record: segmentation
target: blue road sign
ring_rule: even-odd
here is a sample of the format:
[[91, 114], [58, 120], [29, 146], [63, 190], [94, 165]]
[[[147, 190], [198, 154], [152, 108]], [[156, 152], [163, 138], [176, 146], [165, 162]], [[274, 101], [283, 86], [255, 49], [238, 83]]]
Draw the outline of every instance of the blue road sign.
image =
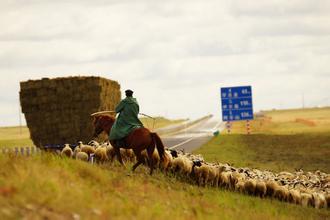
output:
[[241, 86], [239, 87], [231, 87], [221, 88], [221, 94], [222, 116], [222, 121], [226, 121], [250, 120], [253, 119], [253, 111], [252, 94], [252, 90], [251, 86]]

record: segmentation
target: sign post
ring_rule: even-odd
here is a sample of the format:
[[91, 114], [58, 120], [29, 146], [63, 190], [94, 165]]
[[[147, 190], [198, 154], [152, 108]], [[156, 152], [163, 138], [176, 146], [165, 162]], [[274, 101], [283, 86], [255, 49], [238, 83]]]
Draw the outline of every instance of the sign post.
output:
[[230, 134], [231, 128], [231, 126], [230, 121], [227, 121], [226, 124], [227, 129], [227, 133]]
[[248, 122], [246, 124], [247, 134], [250, 134], [250, 125], [249, 120], [245, 121]]
[[238, 87], [225, 87], [220, 90], [221, 95], [222, 115], [222, 120], [227, 122], [228, 133], [230, 133], [230, 125], [232, 121], [246, 120], [246, 124], [247, 134], [250, 134], [250, 124], [249, 120], [253, 120], [253, 113], [252, 94], [252, 90], [251, 86], [242, 86]]

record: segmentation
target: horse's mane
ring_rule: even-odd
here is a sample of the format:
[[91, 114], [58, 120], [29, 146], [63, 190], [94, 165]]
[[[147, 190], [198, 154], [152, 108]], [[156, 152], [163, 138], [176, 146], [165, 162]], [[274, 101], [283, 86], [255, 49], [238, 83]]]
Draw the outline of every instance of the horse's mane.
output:
[[108, 115], [99, 115], [95, 116], [94, 120], [94, 124], [99, 123], [97, 124], [104, 125], [109, 123], [113, 124], [115, 120], [115, 117]]

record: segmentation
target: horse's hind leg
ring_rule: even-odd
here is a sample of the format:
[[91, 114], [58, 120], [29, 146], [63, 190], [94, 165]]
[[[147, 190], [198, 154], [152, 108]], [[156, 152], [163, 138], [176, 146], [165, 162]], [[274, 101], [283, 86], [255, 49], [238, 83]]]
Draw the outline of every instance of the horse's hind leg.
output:
[[124, 165], [121, 155], [120, 150], [120, 148], [114, 147], [115, 153], [116, 154], [118, 159], [120, 163], [120, 164]]
[[145, 161], [144, 160], [142, 156], [140, 151], [134, 150], [134, 154], [136, 155], [137, 161], [134, 165], [133, 164], [132, 171], [133, 171], [141, 164]]
[[152, 175], [154, 167], [153, 155], [152, 157], [155, 147], [156, 146], [149, 146], [147, 149], [148, 156], [149, 160], [150, 174], [151, 175]]

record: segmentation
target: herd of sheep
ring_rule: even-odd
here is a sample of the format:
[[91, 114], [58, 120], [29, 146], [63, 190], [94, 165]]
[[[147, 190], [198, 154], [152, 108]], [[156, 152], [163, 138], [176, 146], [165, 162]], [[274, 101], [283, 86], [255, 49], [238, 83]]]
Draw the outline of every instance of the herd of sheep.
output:
[[[237, 168], [228, 164], [214, 163], [208, 163], [203, 160], [202, 156], [185, 153], [181, 151], [171, 150], [166, 149], [164, 159], [161, 161], [156, 148], [153, 155], [153, 160], [157, 167], [164, 172], [171, 172], [190, 179], [200, 186], [208, 186], [217, 187], [263, 198], [266, 197], [278, 199], [278, 200], [304, 206], [309, 206], [317, 208], [330, 208], [330, 175], [320, 171], [310, 172], [305, 172], [302, 170], [298, 170], [294, 173], [288, 172], [273, 173], [273, 172], [247, 168]], [[113, 147], [108, 143], [100, 144], [95, 141], [92, 141], [85, 145], [81, 142], [72, 150], [70, 146], [66, 144], [61, 152], [61, 156], [74, 158], [85, 161], [94, 161], [98, 163], [111, 162], [115, 159], [115, 153]], [[135, 161], [133, 150], [121, 149], [121, 154], [124, 161]], [[148, 164], [148, 160], [147, 153], [144, 151], [145, 163]]]

